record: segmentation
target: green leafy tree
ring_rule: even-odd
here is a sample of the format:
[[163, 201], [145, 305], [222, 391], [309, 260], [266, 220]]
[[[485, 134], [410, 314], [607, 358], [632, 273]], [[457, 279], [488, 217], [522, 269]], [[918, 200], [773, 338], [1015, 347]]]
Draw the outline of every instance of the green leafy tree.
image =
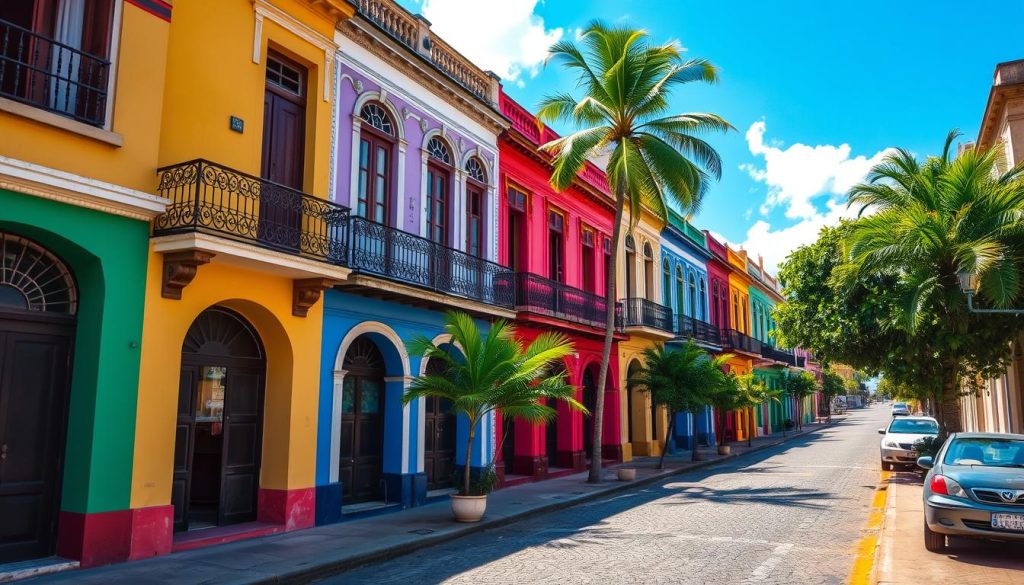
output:
[[791, 374], [785, 377], [784, 386], [785, 393], [793, 399], [796, 410], [795, 424], [797, 429], [802, 428], [803, 422], [803, 403], [805, 398], [814, 394], [817, 390], [817, 382], [814, 376], [810, 372], [802, 372]]
[[[629, 207], [631, 223], [638, 220], [642, 206], [665, 219], [670, 204], [687, 213], [697, 211], [712, 179], [720, 178], [722, 164], [718, 153], [700, 135], [728, 131], [733, 127], [717, 115], [704, 113], [671, 114], [670, 95], [679, 86], [694, 82], [715, 83], [718, 78], [717, 69], [703, 59], [685, 60], [679, 43], [653, 44], [645, 31], [593, 22], [582, 31], [578, 43], [568, 40], [555, 43], [550, 49], [548, 61], [557, 61], [576, 75], [581, 97], [563, 92], [543, 98], [538, 113], [539, 122], [568, 122], [579, 130], [541, 147], [553, 155], [551, 185], [560, 190], [568, 188], [589, 159], [607, 156], [606, 175], [615, 200], [615, 223], [607, 269], [605, 334], [598, 388], [603, 388], [608, 374], [615, 320], [615, 277], [624, 208]], [[597, 402], [594, 414], [593, 454], [588, 481], [600, 483], [603, 401]]]
[[447, 312], [444, 327], [451, 337], [450, 344], [460, 348], [461, 355], [436, 345], [428, 337], [420, 336], [407, 343], [410, 353], [426, 359], [440, 360], [444, 367], [444, 375], [426, 374], [413, 379], [402, 399], [404, 405], [418, 398], [437, 397], [451, 401], [453, 412], [464, 414], [469, 424], [463, 482], [461, 495], [472, 495], [470, 467], [474, 441], [479, 423], [489, 414], [501, 409], [504, 416], [521, 419], [533, 423], [542, 423], [554, 417], [556, 412], [549, 402], [564, 401], [570, 408], [586, 413], [586, 409], [575, 400], [576, 388], [566, 383], [563, 373], [553, 374], [553, 366], [573, 352], [573, 346], [563, 334], [551, 332], [543, 333], [526, 346], [514, 336], [514, 328], [502, 319], [494, 323], [484, 336], [471, 316], [460, 312]]
[[832, 402], [835, 397], [845, 393], [845, 387], [843, 378], [830, 369], [825, 369], [822, 374], [822, 378], [820, 390], [823, 398], [826, 402], [828, 422], [832, 423]]
[[965, 270], [980, 275], [979, 300], [996, 307], [1007, 307], [1020, 297], [1023, 274], [1020, 261], [1024, 247], [1024, 163], [999, 173], [1004, 156], [1001, 149], [969, 149], [954, 158], [953, 144], [960, 134], [954, 130], [947, 135], [941, 154], [919, 161], [910, 151], [899, 149], [873, 168], [866, 181], [849, 190], [850, 205], [875, 211], [853, 223], [843, 242], [847, 262], [839, 272], [853, 280], [880, 275], [896, 278], [892, 293], [901, 308], [897, 326], [911, 336], [926, 335], [936, 367], [928, 383], [935, 383], [941, 424], [947, 433], [961, 429], [960, 399], [962, 382], [995, 376], [1006, 368], [1010, 341], [1021, 325], [1016, 317], [974, 314], [968, 311], [965, 297], [959, 288], [958, 273]]
[[[695, 417], [709, 403], [708, 390], [716, 381], [716, 377], [721, 375], [721, 367], [725, 361], [720, 357], [712, 358], [706, 351], [690, 342], [678, 349], [666, 349], [663, 345], [647, 348], [642, 352], [644, 362], [627, 382], [630, 389], [639, 388], [648, 393], [654, 404], [665, 406], [669, 414], [669, 424], [658, 467], [663, 470], [668, 443], [671, 439], [677, 413], [689, 413]], [[699, 460], [698, 450], [695, 446], [691, 454], [693, 461]]]
[[752, 446], [753, 431], [756, 418], [754, 409], [766, 403], [779, 400], [782, 391], [768, 388], [767, 384], [753, 374], [743, 374], [737, 376], [737, 386], [740, 392], [739, 406], [745, 414], [749, 432], [747, 434], [748, 446]]
[[743, 397], [738, 376], [733, 371], [714, 378], [714, 384], [710, 387], [709, 400], [710, 404], [713, 408], [719, 424], [718, 445], [724, 447], [727, 443], [726, 436], [727, 414], [737, 410], [742, 405]]

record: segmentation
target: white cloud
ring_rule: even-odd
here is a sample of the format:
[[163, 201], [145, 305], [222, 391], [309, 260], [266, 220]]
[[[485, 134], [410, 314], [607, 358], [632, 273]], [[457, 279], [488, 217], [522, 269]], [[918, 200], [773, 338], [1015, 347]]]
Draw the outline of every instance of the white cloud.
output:
[[770, 191], [759, 211], [764, 215], [778, 205], [786, 206], [785, 217], [797, 219], [814, 219], [819, 212], [815, 204], [816, 199], [827, 197], [831, 200], [838, 196], [844, 196], [849, 189], [864, 178], [872, 167], [880, 162], [891, 149], [885, 149], [870, 156], [859, 155], [851, 158], [851, 148], [848, 144], [812, 146], [796, 143], [785, 148], [776, 140], [765, 141], [766, 123], [762, 120], [752, 124], [746, 133], [746, 139], [751, 153], [764, 158], [764, 168], [749, 164], [743, 164], [739, 167], [754, 180], [766, 184]]
[[534, 13], [539, 0], [505, 0], [498, 2], [455, 0], [423, 0], [422, 14], [431, 22], [433, 31], [483, 69], [493, 71], [506, 81], [522, 87], [525, 76], [533, 77], [537, 74], [551, 44], [561, 39], [565, 32], [563, 28], [546, 28], [543, 19]]
[[844, 202], [828, 201], [826, 211], [818, 212], [789, 226], [773, 229], [771, 224], [764, 220], [758, 220], [747, 231], [745, 241], [739, 244], [751, 254], [752, 259], [756, 259], [757, 255], [762, 255], [765, 269], [771, 274], [776, 275], [780, 263], [794, 250], [804, 245], [812, 243], [817, 239], [819, 231], [824, 227], [838, 224], [841, 219], [855, 217], [858, 209], [848, 209]]

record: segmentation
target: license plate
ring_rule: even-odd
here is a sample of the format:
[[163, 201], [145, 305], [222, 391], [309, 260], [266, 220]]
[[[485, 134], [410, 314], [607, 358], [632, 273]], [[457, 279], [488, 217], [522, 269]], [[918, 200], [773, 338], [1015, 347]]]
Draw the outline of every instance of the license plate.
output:
[[1011, 530], [1024, 532], [1024, 514], [992, 513], [991, 526], [994, 528]]

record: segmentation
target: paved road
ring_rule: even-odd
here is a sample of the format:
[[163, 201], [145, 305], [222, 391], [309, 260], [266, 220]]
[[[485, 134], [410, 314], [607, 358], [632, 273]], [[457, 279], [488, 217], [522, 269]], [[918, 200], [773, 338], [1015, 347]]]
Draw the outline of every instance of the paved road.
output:
[[877, 430], [889, 416], [886, 408], [852, 411], [842, 423], [795, 441], [657, 484], [461, 539], [327, 579], [323, 583], [402, 583], [406, 584], [593, 583], [611, 585], [620, 583], [765, 584], [837, 584], [846, 582], [853, 562], [853, 549], [862, 535], [879, 472]]

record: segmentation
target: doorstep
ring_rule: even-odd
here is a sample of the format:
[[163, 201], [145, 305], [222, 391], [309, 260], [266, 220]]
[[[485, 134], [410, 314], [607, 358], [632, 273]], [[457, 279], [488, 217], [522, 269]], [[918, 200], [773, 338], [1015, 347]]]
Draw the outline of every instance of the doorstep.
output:
[[55, 556], [36, 559], [0, 564], [0, 583], [3, 583], [45, 575], [78, 568], [80, 562]]
[[172, 552], [179, 552], [218, 544], [222, 544], [257, 537], [285, 532], [285, 525], [262, 522], [248, 522], [237, 524], [180, 532], [175, 534], [172, 545]]

